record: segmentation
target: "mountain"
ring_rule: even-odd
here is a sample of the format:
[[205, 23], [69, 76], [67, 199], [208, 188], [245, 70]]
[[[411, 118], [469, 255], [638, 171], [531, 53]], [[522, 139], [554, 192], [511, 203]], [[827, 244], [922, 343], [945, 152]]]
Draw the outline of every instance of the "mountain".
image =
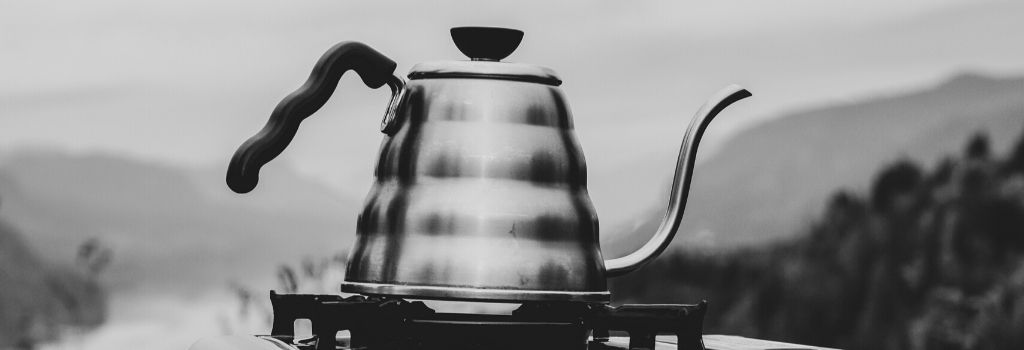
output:
[[[910, 158], [927, 165], [933, 164], [946, 154], [955, 153], [974, 133], [983, 132], [987, 134], [996, 153], [1005, 152], [1024, 125], [1024, 78], [996, 78], [973, 74], [960, 74], [930, 89], [803, 111], [773, 119], [739, 133], [727, 142], [716, 154], [697, 166], [681, 232], [673, 246], [679, 247], [696, 244], [710, 244], [726, 247], [771, 241], [793, 236], [808, 219], [820, 213], [829, 194], [840, 188], [862, 189], [872, 174], [886, 164], [901, 158]], [[663, 207], [652, 208], [648, 218], [632, 232], [632, 239], [619, 238], [606, 245], [611, 248], [610, 256], [619, 256], [639, 245], [636, 238], [654, 232], [663, 214]]]
[[41, 256], [55, 261], [68, 260], [75, 255], [75, 248], [84, 241], [95, 239], [112, 250], [113, 260], [103, 277], [113, 293], [138, 292], [186, 295], [224, 288], [230, 280], [264, 291], [271, 288], [275, 268], [281, 263], [293, 263], [306, 256], [326, 256], [348, 249], [354, 238], [355, 219], [359, 201], [344, 197], [326, 187], [289, 171], [286, 164], [272, 164], [265, 169], [260, 187], [247, 196], [231, 193], [223, 183], [223, 169], [186, 168], [154, 163], [108, 154], [74, 154], [52, 151], [30, 151], [12, 155], [0, 164], [0, 197], [3, 201], [0, 217], [26, 234], [28, 244], [36, 248]]

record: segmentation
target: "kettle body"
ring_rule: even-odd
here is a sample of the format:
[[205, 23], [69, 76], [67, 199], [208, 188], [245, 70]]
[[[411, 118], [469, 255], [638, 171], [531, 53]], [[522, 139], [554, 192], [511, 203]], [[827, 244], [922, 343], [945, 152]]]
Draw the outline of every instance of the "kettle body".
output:
[[318, 62], [306, 84], [279, 104], [264, 128], [239, 148], [229, 166], [227, 184], [237, 192], [244, 193], [256, 187], [259, 168], [282, 152], [296, 132], [300, 122], [325, 104], [343, 73], [353, 69], [371, 89], [389, 85], [393, 94], [380, 129], [384, 133], [375, 170], [375, 179], [359, 216], [354, 245], [350, 251], [342, 292], [401, 297], [488, 301], [548, 301], [609, 302], [606, 278], [634, 270], [662, 253], [678, 230], [684, 208], [699, 139], [714, 116], [731, 103], [751, 95], [738, 86], [727, 87], [701, 108], [686, 129], [665, 217], [659, 230], [638, 251], [621, 258], [605, 260], [600, 250], [598, 218], [587, 191], [586, 162], [575, 135], [570, 108], [559, 86], [563, 83], [551, 69], [527, 64], [499, 62], [517, 47], [523, 32], [503, 28], [464, 27], [451, 29], [457, 46], [473, 60], [429, 62], [416, 65], [406, 79], [392, 75], [396, 64], [364, 44], [348, 42], [335, 46]]
[[586, 165], [573, 130], [573, 120], [564, 97], [558, 86], [537, 82], [488, 79], [436, 77], [410, 80], [394, 121], [397, 125], [395, 133], [383, 140], [373, 185], [358, 221], [357, 240], [351, 252], [342, 291], [352, 293], [506, 300], [608, 300], [608, 295], [598, 240], [598, 219], [586, 189]]

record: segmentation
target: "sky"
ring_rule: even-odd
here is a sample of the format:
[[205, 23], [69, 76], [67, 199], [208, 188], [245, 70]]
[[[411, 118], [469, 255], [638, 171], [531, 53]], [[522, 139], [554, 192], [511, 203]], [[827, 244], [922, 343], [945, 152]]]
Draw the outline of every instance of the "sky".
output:
[[[703, 101], [725, 85], [739, 83], [755, 95], [729, 108], [712, 124], [701, 148], [705, 158], [738, 131], [790, 111], [861, 100], [935, 85], [962, 70], [1005, 76], [1024, 75], [1024, 2], [984, 0], [835, 1], [827, 0], [609, 1], [439, 1], [402, 3], [387, 1], [323, 1], [187, 0], [159, 2], [138, 0], [30, 1], [0, 0], [0, 157], [31, 148], [80, 153], [102, 152], [186, 167], [224, 168], [236, 147], [262, 127], [276, 103], [304, 82], [313, 64], [327, 48], [342, 40], [363, 41], [396, 61], [401, 74], [420, 61], [464, 59], [449, 39], [448, 28], [467, 25], [504, 26], [525, 31], [523, 43], [507, 60], [551, 67], [561, 76], [589, 168], [589, 189], [604, 228], [627, 227], [651, 206], [662, 206], [684, 127]], [[390, 93], [387, 89], [369, 90], [353, 75], [344, 77], [332, 100], [304, 124], [289, 149], [269, 166], [289, 167], [338, 190], [338, 194], [360, 199], [369, 188], [377, 147], [382, 138], [378, 126]], [[167, 318], [159, 323], [140, 323], [127, 316], [117, 324], [150, 329], [108, 328], [94, 336], [83, 348], [106, 348], [170, 329], [169, 324], [192, 324], [191, 330], [210, 327], [212, 316], [174, 316], [184, 320], [204, 319], [206, 324]], [[176, 304], [155, 304], [138, 312], [167, 314]], [[195, 339], [185, 329], [178, 340]]]
[[[638, 213], [662, 201], [684, 127], [703, 101], [723, 86], [736, 82], [752, 91], [755, 97], [732, 106], [712, 124], [703, 147], [702, 158], [737, 131], [788, 111], [867, 98], [935, 84], [957, 72], [968, 70], [1000, 75], [1024, 74], [1024, 45], [1009, 45], [1015, 33], [1024, 33], [1024, 6], [1010, 1], [825, 1], [819, 0], [614, 2], [610, 1], [510, 2], [433, 1], [412, 3], [332, 1], [0, 1], [0, 154], [31, 148], [49, 148], [73, 152], [105, 152], [188, 166], [223, 167], [237, 146], [261, 127], [278, 101], [303, 83], [316, 59], [336, 41], [361, 40], [397, 61], [400, 74], [421, 61], [464, 59], [448, 38], [449, 27], [464, 25], [506, 26], [526, 31], [522, 45], [508, 60], [547, 66], [560, 73], [590, 170], [590, 191], [605, 227], [627, 225]], [[290, 148], [271, 165], [291, 168], [359, 199], [369, 187], [376, 149], [382, 137], [376, 130], [389, 95], [387, 89], [369, 90], [353, 76], [346, 76], [331, 102], [305, 124]], [[623, 176], [653, 185], [642, 188], [619, 186]]]

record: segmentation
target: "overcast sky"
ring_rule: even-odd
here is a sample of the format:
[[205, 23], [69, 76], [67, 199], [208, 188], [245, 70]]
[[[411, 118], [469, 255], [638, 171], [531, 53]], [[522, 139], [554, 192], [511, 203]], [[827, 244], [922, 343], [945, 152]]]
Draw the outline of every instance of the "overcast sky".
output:
[[[403, 73], [418, 61], [463, 58], [448, 38], [448, 27], [463, 25], [509, 26], [527, 32], [519, 50], [506, 60], [549, 66], [561, 74], [590, 170], [590, 188], [603, 223], [620, 224], [642, 209], [665, 201], [659, 197], [671, 171], [683, 128], [704, 99], [728, 83], [740, 83], [756, 95], [726, 111], [712, 127], [707, 138], [710, 147], [738, 129], [789, 110], [859, 99], [936, 84], [955, 72], [969, 70], [1001, 75], [1024, 75], [1024, 5], [1013, 1], [834, 1], [814, 0], [730, 1], [517, 1], [508, 3], [437, 1], [402, 4], [380, 1], [110, 1], [0, 1], [0, 154], [37, 146], [71, 151], [119, 153], [162, 162], [223, 168], [237, 146], [262, 126], [275, 104], [303, 82], [313, 64], [328, 47], [341, 40], [361, 40], [393, 58]], [[376, 129], [389, 94], [387, 89], [369, 90], [351, 75], [344, 80], [331, 102], [304, 125], [294, 143], [272, 166], [291, 166], [350, 195], [361, 197], [369, 187], [377, 146], [382, 136]], [[635, 177], [650, 188], [621, 187], [622, 177]]]

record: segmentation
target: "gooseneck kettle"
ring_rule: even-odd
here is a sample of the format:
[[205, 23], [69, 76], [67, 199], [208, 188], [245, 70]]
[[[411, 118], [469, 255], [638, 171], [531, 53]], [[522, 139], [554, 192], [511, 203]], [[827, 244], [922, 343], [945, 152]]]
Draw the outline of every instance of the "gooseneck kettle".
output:
[[569, 106], [560, 88], [561, 81], [554, 71], [540, 66], [499, 61], [515, 51], [524, 33], [505, 28], [461, 27], [450, 30], [457, 47], [472, 60], [420, 63], [412, 68], [407, 80], [393, 74], [397, 64], [361, 42], [343, 42], [331, 48], [316, 64], [306, 83], [279, 103], [260, 132], [241, 145], [230, 162], [227, 177], [228, 187], [241, 194], [255, 189], [260, 168], [282, 152], [294, 136], [301, 121], [325, 105], [345, 71], [354, 70], [370, 89], [388, 85], [393, 93], [380, 127], [384, 135], [376, 165], [375, 180], [358, 219], [355, 244], [350, 251], [342, 292], [416, 298], [491, 301], [557, 301], [608, 302], [607, 278], [637, 269], [664, 251], [681, 225], [699, 140], [711, 120], [725, 107], [751, 94], [738, 86], [725, 87], [699, 110], [686, 130], [677, 163], [667, 212], [656, 234], [638, 250], [622, 258], [604, 260], [599, 245], [598, 219], [586, 188], [586, 164], [576, 138]]

